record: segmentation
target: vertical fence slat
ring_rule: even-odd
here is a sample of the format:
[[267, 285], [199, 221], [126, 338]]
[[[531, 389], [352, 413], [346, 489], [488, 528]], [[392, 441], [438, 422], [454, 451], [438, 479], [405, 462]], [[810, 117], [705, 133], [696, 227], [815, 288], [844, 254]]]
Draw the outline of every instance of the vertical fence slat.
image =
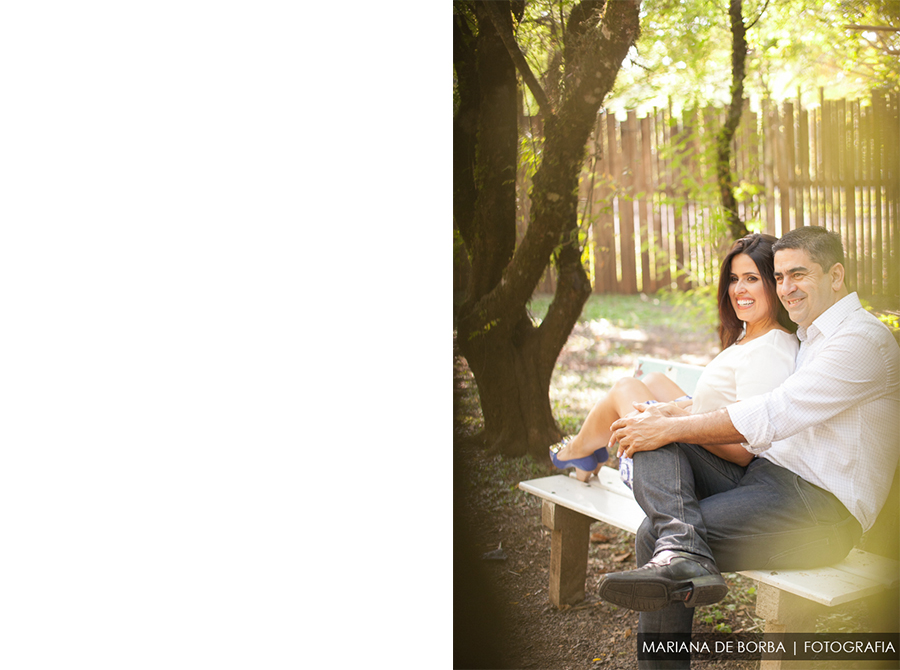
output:
[[[900, 307], [900, 236], [897, 231], [900, 214], [900, 113], [897, 94], [873, 94], [870, 101], [826, 101], [821, 90], [819, 108], [803, 109], [798, 100], [779, 106], [763, 99], [759, 116], [746, 107], [732, 145], [735, 181], [760, 186], [760, 192], [740, 202], [739, 211], [745, 222], [756, 218], [767, 232], [778, 234], [803, 225], [822, 225], [841, 234], [845, 246], [847, 277], [863, 297], [882, 296], [888, 305]], [[681, 289], [716, 281], [720, 238], [712, 223], [718, 196], [712, 159], [713, 139], [722, 122], [722, 109], [685, 110], [676, 118], [669, 107], [638, 118], [631, 110], [622, 124], [605, 111], [598, 116], [579, 189], [580, 215], [589, 232], [591, 273], [596, 293], [652, 291], [675, 284]], [[523, 166], [518, 173], [517, 242], [521, 240], [530, 213], [529, 180]], [[553, 271], [547, 270], [538, 290], [551, 291], [556, 282]], [[530, 130], [541, 129], [540, 118], [528, 120]]]
[[583, 224], [589, 233], [586, 243], [589, 252], [590, 276], [593, 288], [598, 283], [597, 274], [600, 262], [596, 255], [596, 245], [594, 241], [599, 233], [598, 211], [602, 204], [596, 197], [596, 193], [600, 177], [600, 164], [602, 157], [602, 145], [599, 134], [600, 116], [597, 115], [594, 125], [594, 129], [590, 138], [591, 146], [588, 159], [590, 168], [585, 189], [585, 201], [584, 205], [585, 217]]
[[[615, 221], [621, 221], [621, 208], [617, 214], [615, 207], [621, 204], [621, 200], [618, 196], [621, 191], [619, 186], [621, 173], [621, 157], [619, 153], [618, 134], [618, 128], [619, 124], [614, 115], [607, 113], [607, 146], [609, 158], [609, 166], [611, 183], [615, 185], [610, 196], [610, 208]], [[615, 284], [617, 293], [625, 293], [624, 285], [619, 281], [620, 249], [614, 236], [612, 248], [616, 251], [616, 279]]]
[[619, 172], [623, 187], [619, 201], [619, 211], [620, 249], [621, 255], [623, 292], [631, 294], [636, 293], [638, 289], [637, 278], [637, 269], [635, 253], [634, 199], [635, 191], [636, 135], [635, 112], [629, 111], [624, 123], [619, 124], [621, 133], [623, 167]]
[[791, 221], [791, 209], [794, 180], [794, 111], [792, 102], [785, 102], [783, 106], [784, 110], [779, 128], [780, 144], [779, 179], [779, 190], [781, 209], [781, 233], [783, 234], [796, 227]]
[[883, 225], [885, 250], [892, 256], [892, 260], [886, 264], [887, 269], [885, 279], [890, 291], [897, 291], [895, 282], [896, 272], [895, 266], [898, 261], [896, 232], [897, 212], [896, 191], [894, 181], [898, 179], [895, 164], [897, 160], [896, 133], [892, 132], [893, 110], [890, 98], [885, 98], [883, 138], [885, 150], [883, 160], [882, 173], [884, 196], [884, 216], [885, 220]]
[[639, 121], [640, 137], [640, 159], [637, 174], [636, 188], [640, 196], [638, 200], [638, 210], [641, 252], [642, 274], [642, 292], [654, 292], [657, 288], [654, 276], [651, 270], [651, 259], [653, 239], [648, 201], [648, 194], [651, 178], [650, 173], [651, 163], [650, 128], [650, 118], [646, 116]]
[[829, 228], [843, 237], [841, 225], [840, 153], [838, 145], [838, 138], [841, 132], [840, 122], [838, 116], [837, 103], [828, 101], [826, 105], [828, 117], [828, 123], [825, 141], [827, 149], [825, 156], [827, 163], [829, 191], [828, 210]]
[[849, 258], [849, 272], [851, 279], [851, 285], [854, 291], [861, 285], [858, 259], [860, 254], [856, 224], [856, 191], [857, 151], [855, 151], [856, 129], [858, 104], [852, 103], [845, 108], [845, 131], [842, 138], [844, 147], [845, 207], [846, 216], [847, 242], [846, 246], [850, 247]]
[[[683, 185], [678, 194], [679, 217], [678, 226], [680, 235], [679, 256], [679, 270], [681, 271], [682, 281], [679, 285], [680, 288], [689, 289], [693, 286], [692, 275], [693, 270], [692, 263], [693, 255], [691, 241], [691, 203], [687, 187]], [[683, 113], [677, 143], [679, 147], [679, 160], [680, 158], [678, 181], [684, 184], [683, 175], [691, 173], [692, 167], [692, 155], [691, 136], [693, 128], [690, 122], [690, 114], [686, 109]]]
[[795, 175], [797, 179], [796, 195], [796, 227], [807, 225], [806, 206], [809, 201], [809, 143], [808, 110], [802, 109], [798, 102], [797, 114], [798, 118], [798, 126], [796, 146], [797, 154], [797, 165]]
[[677, 122], [673, 117], [671, 108], [663, 111], [664, 121], [662, 128], [662, 136], [667, 150], [661, 160], [664, 177], [664, 195], [667, 203], [665, 208], [668, 226], [667, 227], [668, 251], [667, 264], [670, 284], [674, 279], [678, 288], [682, 288], [682, 281], [678, 270], [679, 254], [679, 225], [676, 215], [676, 207], [674, 201], [674, 185], [675, 177], [672, 162], [672, 152], [677, 129]]
[[653, 170], [651, 180], [653, 222], [656, 247], [654, 253], [654, 276], [656, 280], [656, 289], [668, 287], [671, 281], [668, 260], [668, 246], [666, 237], [664, 233], [664, 216], [663, 195], [660, 186], [664, 180], [664, 168], [661, 156], [661, 134], [664, 121], [661, 110], [654, 109], [651, 140], [653, 147]]
[[809, 129], [808, 139], [809, 155], [808, 170], [810, 202], [809, 213], [809, 225], [819, 226], [820, 198], [819, 173], [818, 162], [820, 157], [819, 140], [819, 110], [813, 109], [808, 113]]
[[763, 126], [763, 156], [761, 166], [763, 174], [762, 182], [764, 186], [765, 200], [765, 210], [766, 232], [771, 235], [776, 235], [775, 220], [775, 203], [774, 156], [776, 143], [775, 132], [777, 125], [773, 118], [773, 111], [771, 103], [766, 98], [763, 102], [762, 122]]
[[610, 121], [609, 115], [604, 113], [599, 115], [597, 129], [597, 143], [601, 150], [601, 158], [599, 164], [598, 184], [594, 196], [598, 208], [597, 225], [597, 233], [594, 238], [595, 250], [594, 255], [596, 266], [595, 274], [596, 278], [595, 291], [601, 293], [615, 293], [617, 289], [614, 219], [610, 202], [612, 194], [612, 170], [611, 166], [612, 154], [608, 144], [607, 125]]
[[873, 137], [872, 170], [874, 205], [874, 236], [873, 243], [874, 247], [873, 262], [875, 263], [873, 289], [874, 293], [883, 293], [887, 288], [885, 281], [885, 274], [883, 270], [884, 246], [882, 207], [883, 203], [882, 196], [883, 182], [882, 177], [883, 155], [883, 146], [882, 137], [884, 118], [884, 102], [882, 96], [873, 96], [872, 107], [872, 133]]
[[862, 273], [864, 277], [861, 292], [867, 294], [872, 294], [874, 281], [872, 271], [874, 250], [872, 244], [871, 200], [871, 153], [872, 149], [871, 140], [871, 107], [860, 106], [859, 149], [860, 170], [858, 175], [860, 187], [859, 192], [860, 223], [863, 234], [859, 246], [863, 248], [862, 257]]
[[[748, 115], [748, 162], [747, 166], [748, 182], [755, 187], [763, 186], [763, 181], [760, 177], [760, 168], [761, 162], [759, 145], [760, 141], [759, 124], [759, 115], [749, 110]], [[761, 192], [753, 196], [749, 202], [751, 209], [747, 217], [751, 214], [763, 222], [762, 210], [765, 193]]]

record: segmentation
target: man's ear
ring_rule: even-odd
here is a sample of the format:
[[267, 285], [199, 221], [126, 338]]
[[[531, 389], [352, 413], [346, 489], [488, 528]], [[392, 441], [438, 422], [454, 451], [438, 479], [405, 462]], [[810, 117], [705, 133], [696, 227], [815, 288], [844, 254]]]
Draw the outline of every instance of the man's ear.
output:
[[838, 291], [843, 287], [844, 283], [845, 270], [841, 263], [835, 263], [829, 272], [832, 280], [832, 291]]

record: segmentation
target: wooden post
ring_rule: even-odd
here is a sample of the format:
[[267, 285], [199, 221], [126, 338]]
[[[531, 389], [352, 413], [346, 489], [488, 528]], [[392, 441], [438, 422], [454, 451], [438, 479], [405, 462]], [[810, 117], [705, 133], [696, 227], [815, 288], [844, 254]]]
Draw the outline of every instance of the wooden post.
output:
[[[766, 620], [764, 633], [771, 634], [814, 632], [816, 619], [823, 606], [761, 582], [758, 587], [756, 609], [757, 615]], [[792, 660], [788, 661], [782, 659], [779, 654], [763, 654], [758, 670], [780, 670], [784, 668], [796, 669], [813, 667], [812, 662], [808, 662]]]
[[544, 499], [542, 506], [542, 523], [551, 530], [551, 548], [549, 598], [551, 603], [558, 608], [584, 600], [591, 518]]

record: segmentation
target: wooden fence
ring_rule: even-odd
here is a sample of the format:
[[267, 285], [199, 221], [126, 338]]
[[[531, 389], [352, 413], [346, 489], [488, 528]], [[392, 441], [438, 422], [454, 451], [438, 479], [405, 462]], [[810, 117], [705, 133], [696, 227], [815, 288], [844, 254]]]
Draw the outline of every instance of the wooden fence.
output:
[[[807, 110], [792, 102], [762, 104], [760, 114], [745, 108], [734, 142], [732, 168], [738, 188], [741, 218], [751, 227], [777, 236], [802, 225], [821, 225], [842, 235], [849, 283], [865, 298], [877, 297], [894, 309], [900, 305], [898, 218], [900, 214], [900, 112], [897, 94], [874, 95], [868, 101], [824, 100], [820, 91], [820, 106]], [[669, 287], [683, 288], [717, 282], [719, 260], [728, 249], [715, 174], [715, 136], [724, 118], [723, 108], [704, 108], [675, 116], [667, 109], [639, 118], [632, 110], [622, 123], [604, 112], [598, 115], [580, 185], [580, 219], [587, 242], [586, 264], [596, 293], [638, 293]], [[527, 228], [529, 179], [522, 168], [519, 181], [519, 232]], [[540, 137], [539, 118], [523, 120], [532, 136]], [[553, 291], [556, 282], [550, 270], [538, 290]]]

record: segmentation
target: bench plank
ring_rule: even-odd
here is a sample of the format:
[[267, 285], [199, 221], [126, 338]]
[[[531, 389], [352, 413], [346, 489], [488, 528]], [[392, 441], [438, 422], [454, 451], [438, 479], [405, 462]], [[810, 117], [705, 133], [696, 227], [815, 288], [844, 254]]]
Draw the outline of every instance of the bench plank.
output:
[[660, 372], [666, 375], [680, 387], [687, 395], [693, 395], [698, 380], [704, 369], [702, 366], [662, 360], [645, 357], [640, 357], [633, 377], [640, 379], [644, 375], [654, 372]]
[[832, 566], [807, 570], [798, 569], [773, 571], [769, 570], [753, 570], [740, 572], [745, 576], [813, 601], [831, 607], [879, 593], [884, 590], [896, 587], [898, 578], [898, 562], [857, 549], [853, 549], [844, 560]]
[[843, 571], [872, 579], [881, 583], [885, 589], [892, 589], [900, 586], [900, 564], [890, 558], [855, 548], [845, 559], [836, 566]]
[[[742, 575], [781, 590], [830, 607], [873, 595], [887, 589], [897, 587], [900, 567], [896, 561], [854, 548], [842, 562], [829, 567], [813, 569], [759, 570], [740, 571]], [[646, 515], [633, 498], [633, 492], [625, 486], [615, 469], [605, 466], [600, 469], [597, 477], [584, 484], [571, 476], [559, 475], [520, 482], [519, 488], [538, 497], [566, 507], [586, 516], [635, 534]]]
[[884, 588], [883, 584], [877, 581], [842, 571], [836, 565], [806, 570], [801, 569], [781, 570], [761, 570], [741, 571], [743, 575], [781, 590], [830, 607], [849, 602], [881, 592]]
[[[578, 512], [584, 515], [630, 532], [635, 533], [646, 515], [634, 499], [604, 487], [598, 479], [593, 478], [587, 484], [565, 475], [556, 475], [548, 477], [520, 482], [519, 488], [538, 497], [558, 504]], [[605, 467], [600, 470], [612, 470]]]

